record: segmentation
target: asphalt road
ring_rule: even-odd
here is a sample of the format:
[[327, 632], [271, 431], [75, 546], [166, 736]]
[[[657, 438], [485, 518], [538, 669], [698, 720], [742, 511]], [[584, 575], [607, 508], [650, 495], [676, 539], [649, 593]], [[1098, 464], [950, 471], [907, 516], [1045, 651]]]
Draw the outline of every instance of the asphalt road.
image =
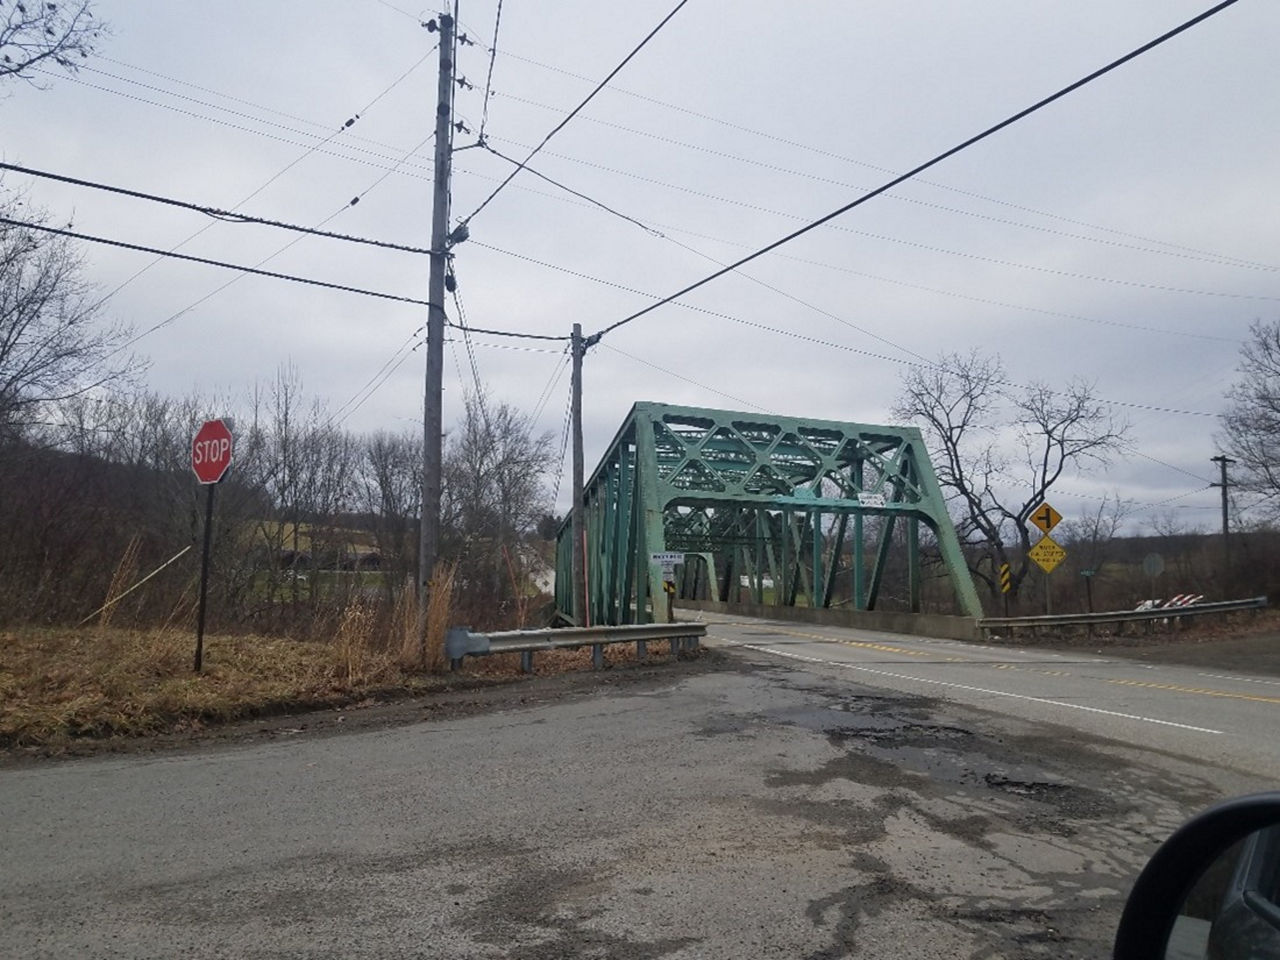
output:
[[783, 622], [717, 616], [707, 622], [712, 644], [740, 646], [885, 690], [928, 696], [980, 707], [1025, 720], [1052, 722], [1093, 735], [1202, 760], [1222, 761], [1280, 784], [1280, 677], [1215, 668], [1143, 663], [1087, 651], [1059, 652], [1010, 646], [981, 645]]
[[700, 662], [522, 682], [496, 710], [327, 736], [298, 735], [142, 756], [78, 760], [0, 770], [0, 955], [9, 958], [419, 957], [590, 958], [996, 958], [1105, 957], [1127, 886], [1155, 845], [1186, 816], [1217, 798], [1274, 785], [1274, 744], [1250, 742], [1248, 731], [1280, 706], [1243, 677], [1214, 682], [1209, 695], [1209, 678], [1077, 658], [766, 624], [724, 622], [711, 627], [720, 646]]

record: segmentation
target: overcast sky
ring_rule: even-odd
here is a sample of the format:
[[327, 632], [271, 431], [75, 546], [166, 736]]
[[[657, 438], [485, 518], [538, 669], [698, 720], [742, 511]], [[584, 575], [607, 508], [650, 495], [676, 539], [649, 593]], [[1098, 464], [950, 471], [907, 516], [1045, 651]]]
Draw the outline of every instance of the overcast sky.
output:
[[[1213, 435], [1249, 324], [1280, 311], [1277, 181], [1280, 3], [1246, 0], [1058, 103], [744, 269], [780, 292], [730, 275], [687, 298], [711, 314], [668, 305], [606, 338], [585, 361], [585, 437], [589, 469], [637, 399], [873, 423], [886, 422], [908, 361], [975, 347], [1001, 355], [1013, 380], [1061, 386], [1082, 375], [1132, 423], [1134, 451], [1109, 467], [1064, 478], [1051, 500], [1069, 518], [1112, 493], [1140, 502], [1139, 518], [1174, 509], [1181, 524], [1214, 528]], [[648, 226], [647, 231], [524, 173], [470, 223], [472, 240], [455, 250], [459, 293], [471, 325], [561, 335], [576, 321], [590, 333], [833, 209], [1202, 11], [1209, 0], [948, 0], [768, 3], [692, 0], [532, 164], [537, 170]], [[406, 244], [429, 245], [436, 36], [419, 25], [437, 11], [406, 0], [231, 0], [219, 4], [99, 0], [112, 33], [76, 78], [41, 77], [42, 88], [10, 82], [0, 98], [0, 150], [7, 161], [229, 209], [262, 187], [242, 212], [327, 228]], [[421, 420], [424, 352], [404, 350], [426, 317], [424, 308], [249, 276], [139, 340], [155, 390], [243, 392], [287, 361], [353, 430], [410, 429]], [[485, 133], [496, 151], [523, 156], [670, 10], [674, 0], [504, 2]], [[197, 215], [9, 173], [4, 181], [81, 231], [169, 249], [211, 222]], [[560, 437], [569, 380], [559, 346], [475, 336], [476, 366], [494, 395], [538, 416], [538, 426]], [[428, 267], [421, 257], [306, 237], [268, 262], [269, 269], [425, 299]], [[108, 301], [110, 315], [144, 331], [203, 299], [235, 274], [166, 260], [130, 282]], [[481, 123], [496, 0], [462, 0], [460, 71], [470, 82], [455, 106], [469, 128], [454, 146], [473, 144]], [[296, 237], [273, 229], [216, 222], [182, 249], [200, 256], [254, 265]], [[500, 158], [472, 148], [455, 156], [453, 215], [467, 215], [511, 168]], [[147, 254], [87, 246], [88, 278], [110, 292], [152, 261]], [[445, 423], [456, 419], [473, 375], [461, 343], [446, 348]]]

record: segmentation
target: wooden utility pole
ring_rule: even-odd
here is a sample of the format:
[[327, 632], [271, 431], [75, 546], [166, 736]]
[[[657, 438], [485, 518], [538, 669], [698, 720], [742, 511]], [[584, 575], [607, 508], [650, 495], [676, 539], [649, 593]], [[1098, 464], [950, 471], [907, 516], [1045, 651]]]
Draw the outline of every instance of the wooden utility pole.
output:
[[1230, 577], [1230, 544], [1228, 507], [1229, 503], [1228, 489], [1229, 483], [1227, 472], [1227, 466], [1237, 461], [1224, 455], [1219, 455], [1211, 458], [1211, 462], [1219, 463], [1221, 482], [1213, 485], [1221, 487], [1221, 503], [1224, 563], [1223, 577]]
[[580, 323], [575, 323], [572, 328], [571, 417], [572, 440], [573, 500], [571, 515], [573, 604], [572, 611], [576, 626], [589, 626], [589, 615], [585, 572], [584, 473], [584, 459], [582, 425], [582, 363], [585, 346]]
[[447, 265], [448, 225], [450, 211], [451, 135], [451, 118], [454, 87], [454, 21], [448, 13], [441, 13], [437, 19], [440, 36], [435, 138], [433, 207], [428, 300], [427, 337], [423, 431], [424, 447], [418, 576], [419, 628], [419, 647], [425, 650], [427, 597], [432, 574], [439, 552], [442, 457], [442, 404], [445, 278]]

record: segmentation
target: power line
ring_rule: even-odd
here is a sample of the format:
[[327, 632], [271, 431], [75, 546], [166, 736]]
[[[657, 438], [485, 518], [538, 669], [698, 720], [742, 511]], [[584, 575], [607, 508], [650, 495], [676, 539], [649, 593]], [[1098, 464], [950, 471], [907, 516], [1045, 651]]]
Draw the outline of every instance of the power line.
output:
[[[676, 300], [673, 305], [680, 308], [807, 343], [908, 366], [921, 366], [942, 369], [947, 368], [923, 358], [912, 360], [883, 354], [832, 341], [806, 335], [793, 330], [782, 329], [726, 313]], [[640, 296], [653, 296], [647, 292], [618, 283], [471, 239], [472, 245], [569, 275]], [[1214, 413], [1128, 401], [1097, 398], [1099, 402], [1107, 405], [1154, 412], [1203, 417], [1216, 417]], [[912, 351], [884, 338], [868, 333], [904, 352], [917, 357]], [[1026, 385], [1011, 381], [1002, 381], [1009, 386], [1025, 388]]]
[[515, 177], [534, 156], [588, 104], [648, 43], [686, 4], [689, 0], [679, 0], [675, 7], [645, 36], [635, 48], [594, 87], [590, 93], [559, 122], [525, 158], [473, 212], [460, 222], [466, 224], [485, 208]]
[[396, 350], [392, 355], [359, 390], [331, 415], [328, 426], [340, 425], [356, 412], [389, 378], [408, 358], [416, 349], [416, 342], [425, 328], [424, 324], [416, 329]]
[[482, 118], [479, 129], [478, 140], [483, 144], [488, 115], [488, 110], [492, 89], [492, 79], [497, 50], [497, 45], [503, 4], [502, 0], [498, 0], [495, 17], [492, 44], [489, 50], [490, 57], [488, 66], [482, 112]]
[[1238, 2], [1238, 0], [1223, 0], [1215, 6], [1080, 79], [915, 167], [822, 217], [694, 283], [602, 329], [596, 336], [602, 336], [651, 312], [659, 307], [691, 292], [840, 216], [998, 132], [1158, 46]]
[[[430, 305], [425, 300], [303, 277], [195, 256], [127, 242], [0, 216], [0, 224], [8, 225], [165, 257], [238, 271], [242, 273], [283, 280], [381, 299], [423, 306]], [[565, 335], [550, 335], [476, 328], [473, 332], [496, 336], [562, 342], [571, 339]], [[458, 326], [448, 322], [448, 326]]]
[[[896, 193], [889, 193], [888, 199], [994, 223], [1046, 233], [1055, 236], [1156, 255], [1173, 257], [1218, 265], [1274, 272], [1280, 270], [1280, 266], [1255, 262], [1207, 252], [1196, 252], [1157, 240], [1145, 240], [1170, 248], [1162, 249], [1061, 230], [1042, 225], [995, 216]], [[585, 115], [580, 119], [612, 129], [698, 152], [821, 183], [858, 190], [869, 189], [864, 186], [701, 145], [679, 140], [665, 135], [623, 125], [597, 117]], [[495, 95], [519, 103], [554, 112], [559, 108], [501, 91], [495, 91]], [[675, 189], [684, 189], [676, 185], [646, 178], [637, 179]], [[565, 155], [547, 153], [552, 156], [584, 164], [589, 162]], [[694, 194], [724, 202], [734, 202], [708, 194]], [[607, 171], [632, 176], [628, 172], [599, 167]]]
[[[915, 182], [970, 198], [1097, 231], [1200, 255], [1249, 267], [1272, 270], [1277, 268], [1272, 265], [1217, 253], [1092, 223], [923, 178], [916, 178]], [[743, 125], [677, 104], [615, 86], [611, 91], [680, 113], [820, 156], [883, 173], [896, 174], [896, 169], [850, 157], [802, 142]], [[504, 50], [502, 56], [588, 83], [592, 78]], [[502, 96], [511, 96], [498, 92]]]
[[642, 358], [629, 353], [602, 341], [599, 345], [634, 362], [641, 364], [702, 389], [765, 413], [774, 413], [763, 406], [720, 390]]
[[[430, 250], [426, 248], [329, 231], [273, 219], [242, 214], [215, 207], [125, 188], [0, 161], [0, 169], [125, 196], [196, 212], [225, 222], [262, 225], [311, 235], [419, 255], [430, 255]], [[1166, 329], [1016, 305], [875, 276], [843, 267], [794, 258], [800, 262], [968, 300], [1106, 325], [1144, 330], [1148, 332], [1235, 343], [1235, 338]], [[724, 266], [723, 262], [679, 241], [640, 221], [530, 168], [526, 168], [530, 173], [608, 213], [714, 263]], [[740, 276], [851, 327], [915, 356], [920, 355], [752, 276], [739, 272]], [[105, 302], [160, 260], [156, 260], [131, 276], [100, 301]], [[398, 169], [393, 165], [369, 188], [350, 201], [352, 206]], [[1071, 275], [1084, 278], [1135, 286], [1152, 286], [1131, 281]], [[1158, 286], [1164, 290], [1222, 296], [1249, 296], [1185, 290]], [[428, 137], [396, 162], [401, 165], [432, 138]], [[204, 231], [206, 226], [169, 250], [177, 250]], [[508, 162], [517, 163], [485, 143], [486, 149]], [[729, 244], [734, 242], [708, 238], [714, 241]]]
[[[287, 164], [237, 203], [236, 208], [242, 206], [264, 191], [271, 185], [314, 152], [330, 153], [321, 149], [352, 125], [355, 121], [407, 77], [422, 61], [421, 59], [379, 93], [351, 119], [336, 128], [326, 137], [318, 143], [305, 147], [304, 152]], [[159, 263], [161, 258], [157, 258], [140, 269], [114, 288], [95, 305], [100, 306], [133, 281]], [[170, 249], [176, 251], [210, 228], [211, 224], [201, 228]], [[417, 148], [400, 161], [406, 160]], [[359, 197], [352, 202], [358, 202]]]
[[[292, 133], [308, 136], [315, 135], [264, 120], [260, 117], [189, 96], [179, 92], [83, 64], [80, 69], [94, 74], [197, 105], [224, 112], [233, 116], [278, 127]], [[252, 101], [226, 94], [173, 77], [129, 65], [120, 61], [113, 61], [127, 67], [211, 94], [218, 97], [311, 126], [329, 128], [329, 124], [290, 114]], [[396, 88], [426, 61], [435, 50], [434, 46], [364, 106], [344, 120], [339, 126], [338, 132], [348, 130], [361, 120], [364, 114]], [[362, 137], [352, 137], [375, 145], [395, 149], [392, 145]]]
[[[845, 266], [779, 253], [778, 258], [807, 265], [944, 296], [1031, 313], [1165, 335], [1232, 343], [1239, 343], [1238, 338], [1158, 327], [1120, 320], [1106, 319], [1030, 306], [947, 290], [857, 270]], [[675, 239], [659, 228], [731, 246], [749, 248], [748, 244], [700, 233], [669, 224], [653, 221], [645, 223], [543, 174], [526, 166], [527, 171], [565, 192], [584, 200], [587, 204], [574, 204], [578, 206], [590, 205], [644, 230], [650, 234], [673, 243], [717, 264], [724, 265], [722, 262]], [[702, 193], [673, 184], [669, 184], [621, 171], [612, 171], [612, 168], [599, 168], [637, 177], [642, 180], [712, 199], [798, 220], [801, 217], [730, 199]], [[885, 339], [878, 335], [866, 330], [780, 290], [746, 274], [738, 273], [742, 276], [777, 292], [876, 339]], [[833, 225], [831, 229], [905, 243], [909, 242], [870, 234]], [[919, 244], [910, 244], [924, 249], [961, 256], [974, 256], [961, 251], [951, 251]], [[1126, 284], [1131, 282], [1081, 274], [1073, 276], [1085, 279]], [[517, 188], [563, 202], [571, 202], [560, 196]], [[491, 144], [485, 143], [484, 148], [508, 162], [515, 162], [492, 148]], [[988, 262], [1017, 267], [1026, 265], [1000, 260], [991, 260]], [[886, 340], [906, 353], [919, 356], [914, 352]], [[577, 275], [603, 283], [608, 282], [581, 274]], [[1208, 292], [1208, 295], [1229, 296], [1233, 295]], [[1155, 287], [1159, 289], [1175, 292], [1174, 288]], [[592, 166], [600, 166], [586, 161], [576, 161]], [[1068, 275], [1060, 271], [1047, 271], [1053, 273]], [[1037, 271], [1045, 268], [1028, 267]], [[1186, 291], [1194, 293], [1201, 291]]]
[[482, 140], [478, 145], [494, 155], [505, 161], [523, 169], [534, 176], [561, 190], [574, 196], [601, 210], [640, 228], [651, 234], [661, 236], [658, 232], [640, 221], [609, 206], [548, 176], [529, 166], [513, 159], [498, 151], [487, 142]]
[[[242, 279], [245, 274], [239, 274], [199, 298], [131, 339], [117, 349], [122, 350], [131, 346], [143, 338], [164, 327], [221, 293]], [[360, 193], [316, 224], [314, 230], [322, 227], [359, 202], [397, 169], [393, 166]], [[304, 239], [303, 235], [298, 235], [288, 242], [253, 265], [260, 268]], [[434, 136], [434, 132], [400, 159], [404, 162]], [[158, 257], [151, 265], [159, 262], [164, 258]], [[206, 227], [194, 234], [195, 237]]]
[[425, 306], [427, 301], [398, 295], [271, 271], [161, 249], [39, 224], [0, 217], [0, 223], [18, 227], [130, 250], [252, 274], [389, 300]]
[[572, 390], [570, 390], [566, 399], [566, 407], [562, 425], [561, 438], [555, 489], [553, 493], [552, 504], [554, 505], [558, 499], [563, 477], [565, 456], [568, 448], [568, 442], [570, 431], [572, 407]]
[[[430, 255], [430, 249], [328, 231], [282, 221], [248, 215], [204, 205], [27, 167], [0, 161], [0, 169], [148, 201], [192, 211], [229, 223], [261, 225], [316, 236], [420, 255]], [[365, 194], [360, 194], [355, 200], [345, 205], [343, 209], [357, 202]], [[366, 193], [379, 183], [381, 179], [367, 189]], [[427, 140], [413, 150], [419, 149]], [[390, 170], [382, 179], [391, 174]]]
[[556, 386], [563, 375], [564, 370], [569, 366], [569, 346], [559, 352], [559, 359], [539, 396], [534, 408], [531, 421], [536, 423], [553, 393]]
[[[171, 104], [163, 103], [90, 82], [81, 77], [59, 73], [58, 78], [63, 79], [126, 99], [178, 113], [196, 119], [274, 140], [290, 145], [308, 148], [312, 152], [373, 166], [378, 164], [358, 156], [325, 150], [321, 148], [343, 131], [341, 127], [316, 144], [306, 144], [277, 135], [265, 130], [249, 127], [216, 117], [212, 117]], [[354, 153], [363, 155], [377, 160], [390, 161], [394, 158], [384, 153], [350, 144], [346, 149]], [[305, 138], [316, 138], [317, 134], [301, 130], [297, 130], [264, 120], [255, 121]]]
[[[884, 242], [894, 243], [916, 249], [1054, 276], [1152, 290], [1191, 295], [1254, 300], [1280, 300], [1280, 297], [1175, 287], [1063, 270], [972, 253], [833, 224], [824, 224], [827, 229]], [[548, 151], [546, 155], [566, 160], [606, 172], [706, 199], [796, 221], [804, 221], [806, 217], [754, 203], [717, 195], [602, 164]], [[514, 141], [505, 141], [523, 147]]]
[[[104, 55], [98, 54], [96, 58], [143, 74], [206, 93], [225, 100], [254, 108], [265, 113], [272, 114], [294, 121], [325, 129], [331, 129], [331, 124], [300, 116], [276, 109], [255, 101], [239, 97], [177, 77], [142, 67]], [[81, 64], [79, 69], [86, 70], [173, 96], [183, 96], [162, 87], [149, 87], [130, 77], [121, 77]], [[352, 138], [376, 145], [395, 148], [390, 144], [353, 134]], [[214, 105], [214, 109], [224, 109]]]

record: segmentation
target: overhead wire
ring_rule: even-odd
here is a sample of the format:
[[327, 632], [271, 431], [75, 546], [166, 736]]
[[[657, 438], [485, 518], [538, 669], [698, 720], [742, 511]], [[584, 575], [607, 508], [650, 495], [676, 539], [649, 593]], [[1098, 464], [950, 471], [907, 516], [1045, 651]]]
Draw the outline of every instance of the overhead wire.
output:
[[8, 225], [135, 251], [153, 254], [158, 256], [238, 271], [244, 273], [289, 281], [388, 300], [419, 305], [429, 305], [424, 300], [378, 291], [272, 271], [147, 246], [55, 227], [33, 222], [16, 220], [8, 217], [0, 216], [0, 223]]
[[959, 143], [823, 216], [816, 219], [725, 267], [601, 329], [597, 335], [603, 336], [648, 314], [662, 306], [706, 285], [748, 263], [802, 236], [891, 189], [1062, 98], [1188, 30], [1207, 19], [1236, 4], [1240, 0], [1222, 0], [1218, 4], [1085, 76]]
[[[304, 152], [295, 158], [235, 204], [235, 208], [242, 206], [260, 194], [305, 159], [322, 148], [352, 126], [361, 116], [405, 79], [431, 54], [429, 50], [428, 53], [381, 91], [363, 108], [317, 143], [305, 147]], [[157, 258], [137, 271], [115, 287], [97, 302], [98, 307], [112, 298], [125, 287], [159, 263], [161, 258]], [[177, 251], [210, 228], [213, 224], [208, 224], [187, 237], [169, 249]]]
[[[402, 244], [329, 231], [273, 219], [260, 217], [130, 189], [0, 161], [0, 169], [111, 193], [196, 212], [226, 223], [266, 226], [304, 234], [420, 255], [430, 255], [430, 248]], [[395, 171], [391, 169], [341, 209], [349, 208]], [[416, 146], [410, 153], [416, 152], [433, 138], [434, 133]]]
[[[1081, 233], [1074, 233], [1038, 224], [1004, 218], [943, 204], [904, 194], [891, 192], [885, 196], [892, 200], [993, 223], [1046, 233], [1054, 236], [1156, 255], [1173, 257], [1218, 265], [1272, 272], [1280, 271], [1280, 265], [1249, 261], [1214, 253], [1194, 251], [1161, 241], [1144, 240], [1159, 246], [1144, 246]], [[584, 115], [580, 118], [585, 121], [697, 152], [825, 184], [859, 190], [867, 187], [698, 144], [691, 143], [662, 134], [627, 126], [597, 117]], [[557, 113], [560, 108], [501, 91], [495, 91], [494, 96]], [[583, 164], [589, 162], [569, 156], [547, 152], [551, 156]], [[645, 181], [674, 189], [681, 187], [654, 180]], [[731, 202], [725, 198], [716, 198], [708, 194], [696, 195]], [[623, 171], [609, 170], [622, 175], [630, 175]], [[917, 183], [928, 182], [917, 179]]]
[[490, 55], [487, 72], [482, 111], [482, 118], [479, 126], [478, 139], [483, 144], [488, 117], [489, 106], [492, 90], [492, 83], [503, 4], [503, 0], [498, 0], [496, 9], [492, 43], [488, 51]]
[[[947, 369], [932, 361], [924, 360], [911, 360], [864, 349], [749, 320], [735, 315], [676, 300], [673, 305], [685, 310], [734, 322], [741, 325], [816, 345], [908, 366], [923, 366]], [[652, 296], [646, 292], [623, 284], [598, 277], [479, 241], [473, 239], [467, 242], [475, 247], [485, 249], [625, 292], [643, 296]], [[1103, 404], [1146, 411], [1204, 417], [1215, 417], [1214, 413], [1129, 401], [1098, 398]], [[1025, 388], [1025, 384], [1007, 380], [1007, 385]], [[905, 352], [912, 352], [900, 347]]]
[[[0, 169], [188, 210], [230, 223], [259, 225], [419, 255], [430, 255], [428, 248], [328, 231], [274, 219], [243, 214], [215, 207], [0, 161]], [[799, 258], [789, 258], [807, 264], [963, 299], [1054, 316], [1169, 335], [1237, 343], [1239, 339], [1098, 318], [1006, 303], [873, 275], [843, 267]], [[529, 172], [558, 188], [585, 200], [597, 208], [721, 266], [723, 262], [637, 219], [529, 168]], [[740, 276], [877, 339], [883, 338], [750, 275], [737, 271]], [[1220, 296], [1232, 296], [1275, 299], [1243, 294], [1232, 294], [1159, 287], [1164, 290]], [[398, 169], [393, 166], [368, 188], [352, 200], [349, 205], [357, 204], [361, 198]], [[1078, 277], [1128, 285], [1151, 286], [1123, 280], [1074, 275]], [[108, 294], [107, 299], [159, 261], [136, 273]], [[431, 140], [429, 136], [400, 159], [401, 163]], [[486, 145], [486, 149], [508, 162], [516, 162]], [[202, 232], [207, 226], [171, 249], [178, 249]], [[707, 238], [717, 242], [739, 245], [716, 238]]]
[[[1264, 295], [1185, 288], [1057, 269], [973, 253], [824, 222], [820, 225], [828, 229], [878, 241], [898, 244], [915, 249], [1059, 277], [1180, 294], [1238, 299], [1278, 301], [1280, 296]], [[577, 163], [589, 167], [702, 198], [795, 221], [807, 221], [804, 216], [750, 202], [713, 194], [617, 168], [548, 151], [547, 155]], [[553, 185], [562, 186], [549, 178], [544, 178]]]
[[[273, 178], [277, 178], [310, 154], [314, 153], [385, 170], [384, 164], [376, 161], [394, 162], [395, 157], [372, 150], [353, 146], [345, 148], [361, 156], [324, 149], [342, 132], [341, 128], [315, 143], [305, 143], [272, 133], [266, 130], [241, 125], [229, 121], [140, 97], [121, 91], [97, 85], [71, 75], [59, 75], [60, 78], [148, 105], [158, 107], [196, 119], [263, 137], [288, 145], [305, 148], [307, 153], [293, 161]], [[415, 169], [428, 171], [432, 168], [429, 161], [412, 165]], [[289, 131], [311, 139], [319, 135], [303, 131]], [[262, 121], [268, 125], [283, 129], [277, 125]]]
[[557, 459], [556, 484], [551, 500], [553, 504], [557, 502], [565, 470], [564, 466], [567, 449], [571, 423], [572, 403], [572, 389], [566, 399], [566, 403], [564, 417], [562, 423], [560, 446], [560, 452]]
[[[1088, 229], [1202, 255], [1216, 259], [1264, 269], [1276, 269], [1272, 265], [1200, 249], [1077, 219], [916, 176], [914, 182], [978, 200]], [[826, 158], [887, 174], [896, 174], [901, 172], [894, 168], [861, 160], [806, 143], [740, 124], [679, 104], [611, 85], [610, 91], [686, 115]], [[592, 82], [592, 78], [502, 49], [502, 56], [587, 83]]]
[[[26, 221], [0, 216], [0, 224], [82, 240], [240, 272], [244, 274], [261, 276], [391, 301], [423, 306], [430, 306], [427, 300], [310, 278], [180, 253]], [[502, 337], [562, 342], [570, 340], [570, 336], [475, 328], [473, 332]], [[112, 351], [108, 356], [114, 355], [180, 315], [175, 314]], [[452, 322], [446, 321], [446, 325], [455, 326]], [[298, 242], [302, 238], [296, 238], [292, 243]], [[189, 306], [182, 313], [189, 311]]]
[[689, 0], [679, 0], [675, 7], [634, 47], [631, 52], [600, 81], [585, 98], [545, 135], [540, 143], [532, 149], [522, 162], [482, 201], [478, 207], [460, 221], [464, 224], [468, 223], [486, 207], [517, 176], [527, 163], [531, 161], [555, 135], [561, 131], [657, 34], [686, 4]]
[[[317, 136], [317, 134], [284, 126], [252, 114], [239, 111], [159, 86], [89, 66], [85, 64], [78, 69], [203, 107], [223, 112], [235, 117], [269, 125], [301, 136]], [[154, 74], [175, 83], [187, 85], [239, 104], [254, 107], [258, 110], [284, 117], [296, 122], [323, 129], [329, 129], [331, 124], [296, 116], [249, 100], [222, 93], [162, 74]], [[349, 129], [362, 119], [363, 115], [404, 81], [430, 57], [436, 47], [432, 48], [364, 106], [342, 122], [337, 132], [341, 133]], [[393, 145], [352, 134], [351, 138], [389, 149], [398, 149]]]
[[332, 414], [327, 425], [332, 426], [340, 425], [348, 419], [389, 379], [417, 348], [421, 333], [425, 330], [425, 323], [416, 329], [396, 350], [392, 355], [359, 390]]
[[607, 350], [620, 355], [632, 361], [654, 369], [674, 378], [735, 402], [765, 413], [774, 413], [766, 408], [752, 401], [734, 395], [710, 386], [685, 375], [676, 372], [602, 341], [599, 345]]
[[559, 354], [560, 358], [554, 367], [534, 406], [534, 411], [531, 419], [535, 422], [539, 419], [565, 370], [569, 366], [570, 356], [569, 358], [570, 347], [566, 346]]

